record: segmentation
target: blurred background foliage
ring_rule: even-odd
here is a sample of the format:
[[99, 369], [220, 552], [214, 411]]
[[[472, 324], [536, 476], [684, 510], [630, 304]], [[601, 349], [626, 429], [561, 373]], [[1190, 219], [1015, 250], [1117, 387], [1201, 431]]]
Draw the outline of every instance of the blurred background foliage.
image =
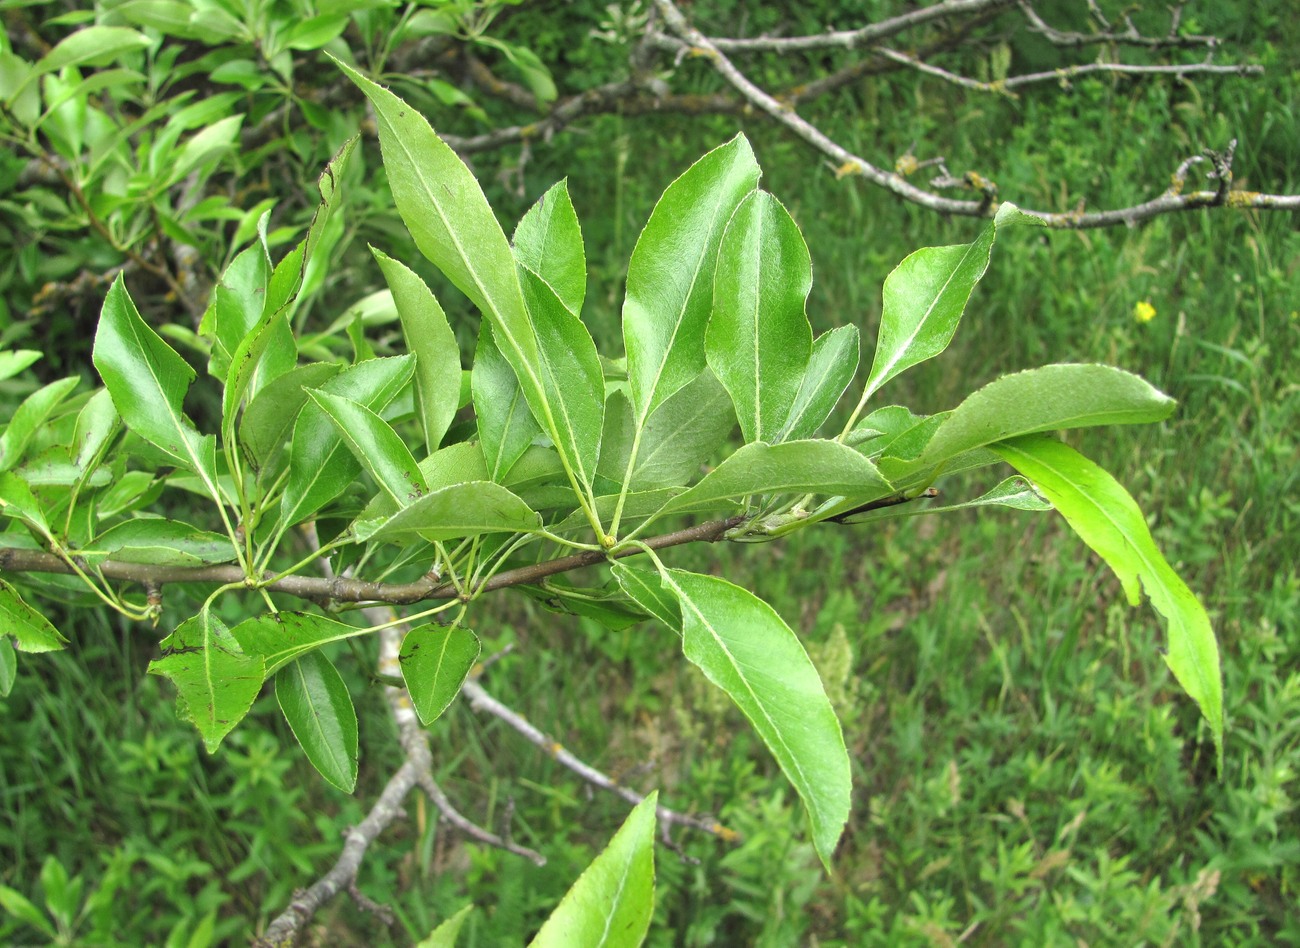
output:
[[[516, 649], [487, 674], [493, 692], [592, 763], [684, 810], [714, 811], [744, 842], [682, 836], [682, 855], [661, 848], [655, 945], [1300, 944], [1300, 825], [1294, 800], [1300, 759], [1300, 451], [1300, 238], [1294, 216], [1217, 210], [1157, 219], [1138, 228], [1076, 233], [1008, 230], [950, 351], [897, 381], [887, 395], [918, 411], [943, 410], [995, 375], [1050, 361], [1105, 361], [1139, 373], [1182, 403], [1167, 424], [1078, 436], [1084, 450], [1115, 472], [1148, 511], [1163, 550], [1212, 612], [1223, 650], [1229, 727], [1224, 774], [1218, 776], [1195, 710], [1166, 675], [1155, 613], [1122, 608], [1116, 581], [1054, 518], [984, 512], [805, 532], [781, 544], [682, 552], [681, 562], [757, 589], [802, 633], [841, 714], [855, 764], [856, 806], [831, 879], [817, 866], [795, 797], [740, 716], [681, 659], [673, 642], [637, 626], [620, 633], [504, 595], [478, 629], [487, 647]], [[94, 4], [4, 0], [0, 74], [0, 347], [40, 350], [45, 357], [0, 386], [5, 414], [40, 383], [78, 372], [93, 384], [88, 350], [104, 289], [121, 266], [141, 309], [176, 345], [190, 344], [212, 282], [270, 208], [272, 245], [300, 236], [323, 162], [368, 117], [321, 51], [350, 56], [421, 107], [439, 130], [470, 136], [518, 120], [518, 108], [466, 80], [470, 58], [545, 103], [626, 73], [625, 36], [645, 10], [576, 2], [392, 4], [386, 0], [129, 0]], [[70, 651], [25, 658], [0, 711], [0, 882], [31, 900], [0, 905], [0, 942], [201, 945], [243, 941], [336, 858], [341, 831], [358, 820], [400, 758], [382, 700], [359, 699], [364, 759], [354, 798], [317, 780], [266, 696], [213, 759], [176, 715], [165, 684], [143, 673], [159, 634], [71, 600], [55, 624], [75, 641]], [[800, 106], [847, 147], [887, 165], [910, 150], [995, 179], [1007, 199], [1050, 210], [1130, 204], [1162, 190], [1179, 160], [1237, 137], [1237, 185], [1276, 192], [1300, 191], [1300, 29], [1288, 1], [1193, 4], [1183, 28], [1220, 35], [1226, 55], [1266, 66], [1263, 76], [1181, 80], [1098, 78], [1033, 88], [1014, 99], [978, 94], [903, 71], [870, 78]], [[979, 225], [907, 206], [856, 179], [841, 180], [802, 144], [754, 116], [610, 115], [592, 117], [551, 138], [470, 158], [506, 228], [555, 180], [566, 175], [585, 233], [591, 279], [586, 317], [603, 348], [616, 348], [623, 268], [657, 194], [698, 155], [741, 128], [808, 239], [817, 277], [808, 311], [817, 332], [853, 321], [873, 335], [884, 275], [915, 247], [971, 240]], [[626, 814], [623, 802], [597, 793], [495, 722], [455, 705], [433, 730], [439, 781], [464, 811], [549, 856], [545, 869], [445, 832], [420, 798], [366, 859], [360, 887], [398, 917], [390, 930], [342, 898], [317, 918], [326, 944], [407, 944], [472, 899], [463, 945], [506, 945], [526, 939]], [[414, 260], [368, 140], [322, 266], [310, 273], [298, 327], [326, 351], [358, 316], [379, 352], [399, 337], [366, 243]], [[694, 11], [707, 33], [814, 32], [900, 11], [901, 3], [814, 0], [796, 10], [722, 1]], [[968, 69], [1053, 68], [1058, 51], [995, 22], [964, 53]], [[753, 58], [748, 68], [775, 88], [828, 71], [842, 53], [804, 61]], [[716, 76], [685, 62], [671, 79], [676, 92], [718, 92]], [[80, 54], [59, 40], [92, 26], [113, 28]], [[443, 292], [449, 313], [472, 336], [468, 303]], [[955, 478], [940, 486], [955, 499], [969, 487]], [[1082, 3], [1059, 23], [1082, 26]]]

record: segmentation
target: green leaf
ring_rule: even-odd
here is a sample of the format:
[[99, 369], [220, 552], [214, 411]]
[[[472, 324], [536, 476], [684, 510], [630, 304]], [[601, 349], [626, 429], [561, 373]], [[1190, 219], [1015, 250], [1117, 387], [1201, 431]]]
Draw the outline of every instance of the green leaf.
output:
[[73, 927], [73, 920], [80, 905], [81, 879], [75, 885], [71, 885], [67, 870], [56, 856], [50, 855], [45, 858], [41, 866], [40, 879], [46, 907], [51, 916], [62, 929], [69, 930]]
[[[229, 449], [233, 447], [237, 412], [247, 394], [274, 378], [276, 373], [267, 370], [263, 357], [278, 339], [281, 352], [286, 338], [292, 343], [292, 333], [288, 331], [287, 309], [296, 298], [315, 249], [322, 239], [332, 216], [341, 202], [340, 185], [358, 141], [355, 137], [348, 140], [327, 165], [318, 182], [321, 201], [314, 214], [305, 239], [274, 270], [268, 283], [262, 317], [246, 334], [233, 354], [222, 401], [223, 440]], [[281, 360], [280, 371], [287, 371], [296, 361], [295, 353], [289, 360]]]
[[680, 634], [682, 629], [682, 614], [677, 597], [665, 587], [659, 572], [630, 566], [621, 562], [615, 562], [611, 567], [612, 574], [625, 594], [645, 612]]
[[17, 661], [14, 647], [7, 636], [0, 636], [0, 698], [5, 698], [10, 694], [17, 672]]
[[714, 277], [718, 248], [725, 226], [742, 199], [756, 188], [760, 172], [747, 139], [742, 134], [705, 155], [668, 186], [639, 237], [629, 263], [625, 301], [622, 313], [630, 397], [639, 423], [672, 394], [695, 378], [705, 366], [704, 335], [714, 301]]
[[53, 942], [59, 939], [59, 934], [49, 920], [36, 905], [16, 890], [0, 884], [0, 907], [13, 917], [35, 928]]
[[652, 792], [635, 807], [607, 847], [583, 872], [530, 943], [533, 948], [634, 948], [643, 942], [648, 931], [654, 908], [654, 843], [656, 819], [657, 792]]
[[885, 280], [883, 295], [883, 307], [876, 351], [861, 404], [888, 381], [907, 369], [942, 352], [949, 344], [972, 292], [987, 268], [998, 227], [1018, 221], [1035, 221], [1009, 203], [1004, 203], [979, 237], [969, 244], [921, 249], [908, 256]]
[[184, 622], [161, 643], [161, 658], [151, 662], [147, 671], [171, 679], [178, 692], [178, 713], [196, 725], [210, 754], [215, 752], [223, 739], [247, 713], [261, 688], [266, 676], [266, 666], [262, 656], [246, 654], [223, 622], [206, 610]]
[[457, 410], [461, 375], [460, 353], [455, 336], [438, 301], [419, 276], [399, 262], [372, 248], [394, 299], [408, 350], [416, 355], [415, 387], [416, 403], [428, 452], [436, 451]]
[[239, 445], [255, 469], [261, 469], [284, 442], [308, 398], [307, 389], [320, 387], [338, 374], [342, 366], [331, 362], [316, 362], [297, 367], [276, 378], [257, 392], [241, 416], [239, 427]]
[[129, 295], [120, 273], [106, 296], [94, 343], [93, 360], [123, 420], [130, 429], [177, 461], [181, 466], [200, 474], [215, 496], [215, 439], [211, 436], [200, 436], [182, 410], [184, 397], [195, 376], [194, 370], [144, 322]]
[[1085, 543], [1101, 556], [1118, 576], [1132, 605], [1140, 602], [1140, 590], [1144, 587], [1154, 607], [1166, 619], [1168, 643], [1166, 661], [1181, 686], [1198, 704], [1212, 731], [1222, 771], [1224, 718], [1222, 684], [1218, 646], [1206, 610], [1157, 549], [1140, 509], [1128, 492], [1105, 471], [1061, 442], [1049, 438], [1029, 436], [994, 445], [993, 449], [1021, 473], [1032, 480]]
[[541, 527], [540, 517], [519, 497], [500, 485], [485, 480], [459, 484], [428, 493], [393, 516], [376, 524], [356, 524], [357, 538], [405, 542], [418, 538], [429, 540], [445, 540], [497, 532], [524, 533], [536, 531]]
[[332, 785], [349, 794], [355, 789], [358, 771], [358, 725], [354, 706], [346, 686], [333, 664], [320, 651], [312, 651], [284, 666], [275, 676], [275, 695], [285, 718], [312, 765]]
[[664, 585], [678, 596], [683, 619], [684, 653], [715, 684], [725, 691], [751, 722], [803, 800], [810, 819], [814, 846], [827, 870], [849, 814], [851, 789], [850, 764], [839, 723], [817, 672], [797, 636], [771, 607], [748, 591], [719, 578], [670, 569], [663, 574]]
[[443, 626], [430, 623], [411, 629], [403, 639], [399, 656], [402, 675], [419, 719], [423, 725], [428, 726], [443, 713], [459, 692], [480, 654], [480, 642], [473, 632], [460, 626]]
[[36, 653], [60, 650], [66, 645], [67, 641], [42, 614], [27, 604], [9, 584], [0, 579], [0, 637], [11, 636], [17, 649], [25, 652]]
[[587, 278], [584, 245], [580, 225], [569, 194], [566, 179], [554, 185], [534, 203], [517, 226], [512, 239], [515, 260], [547, 284], [568, 311], [576, 316], [581, 313], [585, 295]]
[[526, 308], [510, 247], [476, 179], [453, 150], [440, 139], [419, 112], [388, 91], [337, 60], [337, 64], [374, 105], [384, 165], [397, 209], [419, 249], [487, 316], [502, 354], [515, 372], [528, 405], [540, 422], [549, 426], [548, 405], [538, 370], [540, 362], [537, 342]]
[[11, 472], [0, 472], [0, 512], [6, 516], [21, 518], [33, 526], [44, 536], [50, 537], [49, 527], [42, 507], [33, 494], [29, 485], [23, 480]]
[[208, 370], [218, 378], [226, 379], [235, 352], [248, 333], [257, 325], [265, 310], [267, 286], [272, 270], [265, 243], [264, 227], [270, 215], [263, 215], [259, 228], [259, 240], [244, 250], [229, 264], [212, 290], [210, 300], [199, 325], [199, 334], [213, 341]]
[[773, 441], [789, 414], [806, 372], [812, 349], [812, 331], [804, 309], [812, 283], [811, 259], [799, 228], [781, 203], [766, 191], [751, 192], [736, 209], [721, 240], [714, 279], [714, 306], [705, 337], [707, 363], [731, 396], [746, 442]]
[[541, 428], [531, 414], [514, 372], [498, 348], [490, 325], [485, 323], [481, 325], [471, 378], [471, 386], [480, 442], [490, 478], [495, 481], [503, 480], [514, 464], [541, 433]]
[[235, 114], [218, 120], [204, 127], [188, 139], [184, 145], [171, 154], [164, 181], [167, 186], [176, 184], [205, 162], [215, 157], [235, 144], [244, 118], [243, 114]]
[[578, 587], [562, 577], [552, 577], [540, 585], [521, 585], [516, 588], [532, 597], [553, 612], [592, 619], [609, 631], [621, 631], [643, 621], [646, 617], [645, 611], [629, 600], [625, 594], [613, 584], [603, 587]]
[[124, 562], [171, 566], [195, 566], [233, 561], [237, 555], [228, 536], [204, 531], [184, 522], [160, 519], [133, 519], [117, 525], [104, 532], [78, 554], [94, 565], [108, 558]]
[[856, 326], [848, 325], [825, 332], [814, 341], [806, 373], [789, 409], [789, 413], [781, 430], [774, 440], [779, 441], [804, 439], [812, 436], [830, 415], [856, 371], [860, 357], [859, 334]]
[[318, 390], [307, 393], [334, 423], [337, 431], [356, 457], [381, 487], [400, 506], [405, 506], [424, 494], [427, 489], [415, 459], [392, 427], [374, 412], [352, 399]]
[[[715, 454], [733, 430], [735, 419], [730, 396], [708, 369], [665, 401], [650, 415], [642, 430], [638, 453], [627, 480], [629, 491], [641, 491], [686, 484], [700, 473], [702, 465]], [[616, 390], [607, 398], [606, 417], [598, 472], [617, 489], [627, 471], [635, 432], [632, 408], [622, 391]]]
[[127, 0], [129, 1], [114, 8], [114, 13], [131, 23], [155, 29], [169, 36], [193, 38], [190, 25], [195, 9], [191, 4], [177, 0]]
[[342, 623], [316, 614], [283, 611], [273, 614], [265, 614], [246, 619], [229, 631], [244, 653], [264, 661], [266, 674], [271, 675], [279, 671], [285, 665], [327, 644], [367, 634], [369, 630]]
[[592, 338], [581, 320], [567, 308], [544, 281], [527, 269], [521, 268], [520, 277], [527, 306], [535, 325], [541, 354], [541, 373], [551, 411], [554, 443], [583, 486], [590, 487], [594, 478], [602, 430], [605, 386], [600, 361]]
[[0, 352], [0, 381], [10, 378], [27, 368], [43, 357], [41, 352], [34, 350], [10, 350]]
[[471, 902], [456, 913], [445, 920], [424, 939], [419, 942], [416, 948], [454, 948], [460, 929], [474, 906]]
[[80, 30], [66, 37], [37, 62], [35, 67], [36, 75], [57, 72], [69, 66], [92, 65], [106, 65], [123, 54], [139, 50], [151, 45], [149, 38], [138, 31], [123, 27], [93, 25]]
[[108, 390], [99, 390], [89, 398], [78, 414], [72, 439], [67, 448], [70, 463], [78, 471], [81, 483], [96, 469], [103, 459], [104, 453], [119, 429], [120, 419]]
[[44, 426], [48, 418], [80, 383], [80, 376], [73, 376], [49, 384], [39, 389], [26, 398], [14, 411], [4, 432], [0, 437], [0, 471], [8, 471], [20, 462], [33, 435]]
[[[311, 402], [300, 412], [296, 421], [289, 456], [289, 471], [281, 506], [281, 516], [286, 524], [296, 523], [310, 516], [348, 487], [361, 470], [361, 465], [346, 448], [332, 421], [320, 407]], [[414, 358], [408, 355], [370, 360], [353, 366], [326, 382], [318, 391], [349, 398], [374, 411], [380, 411], [393, 400], [410, 379], [414, 371]]]
[[1176, 402], [1136, 375], [1104, 365], [1086, 364], [1057, 364], [1004, 376], [972, 393], [942, 421], [922, 452], [918, 464], [935, 464], [971, 449], [1022, 435], [1089, 426], [1147, 423], [1163, 420], [1173, 412]]
[[744, 446], [729, 457], [691, 489], [681, 494], [664, 507], [663, 513], [689, 509], [699, 509], [722, 500], [753, 495], [803, 492], [859, 498], [863, 501], [892, 494], [893, 489], [870, 461], [857, 451], [835, 441], [821, 440], [805, 440], [773, 445], [756, 442]]

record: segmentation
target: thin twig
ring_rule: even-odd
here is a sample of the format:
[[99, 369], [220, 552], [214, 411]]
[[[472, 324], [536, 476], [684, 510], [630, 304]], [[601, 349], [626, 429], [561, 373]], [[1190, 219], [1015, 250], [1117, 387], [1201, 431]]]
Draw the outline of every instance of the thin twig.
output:
[[[1105, 28], [1101, 32], [1087, 33], [1059, 30], [1049, 25], [1027, 0], [1018, 0], [1018, 6], [1026, 19], [1030, 30], [1041, 35], [1054, 45], [1065, 48], [1077, 48], [1102, 44], [1149, 48], [1154, 49], [1200, 47], [1207, 47], [1213, 51], [1219, 44], [1218, 38], [1211, 35], [1178, 35], [1183, 3], [1171, 8], [1171, 20], [1169, 32], [1161, 38], [1141, 34], [1129, 19], [1127, 29], [1122, 32], [1112, 30], [1103, 17], [1098, 19]], [[1098, 17], [1099, 12], [1093, 4], [1094, 15]]]
[[291, 945], [297, 933], [321, 907], [354, 882], [363, 859], [371, 844], [389, 825], [403, 815], [401, 804], [409, 790], [418, 783], [422, 761], [409, 757], [390, 779], [365, 819], [347, 832], [343, 850], [333, 867], [313, 885], [296, 893], [288, 908], [272, 921], [256, 944], [262, 947]]
[[[522, 716], [494, 698], [476, 681], [470, 680], [463, 685], [462, 692], [474, 710], [488, 713], [503, 721], [559, 763], [593, 785], [613, 793], [635, 806], [644, 799], [644, 795], [619, 783], [608, 775], [586, 763], [541, 731]], [[728, 842], [737, 842], [740, 838], [738, 833], [721, 825], [716, 819], [681, 813], [661, 805], [657, 807], [658, 818], [663, 824], [687, 826], [718, 837]]]
[[[746, 99], [832, 160], [838, 176], [858, 175], [908, 201], [941, 213], [972, 217], [987, 217], [996, 211], [998, 204], [987, 196], [978, 201], [953, 199], [913, 185], [900, 174], [886, 171], [848, 150], [748, 79], [711, 40], [690, 25], [672, 0], [654, 0], [666, 23], [684, 42], [682, 52], [693, 52], [709, 60], [714, 69]], [[1075, 230], [1135, 223], [1164, 214], [1220, 205], [1267, 210], [1300, 210], [1300, 196], [1217, 190], [1175, 194], [1168, 191], [1156, 198], [1136, 205], [1107, 211], [1086, 213], [1081, 210], [1063, 213], [1021, 208], [1027, 213], [1040, 218], [1048, 227]]]
[[869, 46], [909, 29], [943, 18], [971, 15], [1010, 7], [1016, 0], [945, 0], [938, 3], [852, 30], [831, 30], [818, 34], [794, 37], [716, 38], [711, 40], [716, 49], [729, 52], [764, 52], [783, 53], [837, 48], [852, 49]]

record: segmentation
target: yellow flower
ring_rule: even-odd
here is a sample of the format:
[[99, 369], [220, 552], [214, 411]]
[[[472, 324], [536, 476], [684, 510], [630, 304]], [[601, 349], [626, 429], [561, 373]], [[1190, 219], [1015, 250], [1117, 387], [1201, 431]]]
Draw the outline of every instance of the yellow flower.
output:
[[1156, 309], [1148, 302], [1144, 300], [1136, 303], [1133, 309], [1133, 315], [1135, 320], [1139, 323], [1146, 323], [1151, 321], [1156, 315]]

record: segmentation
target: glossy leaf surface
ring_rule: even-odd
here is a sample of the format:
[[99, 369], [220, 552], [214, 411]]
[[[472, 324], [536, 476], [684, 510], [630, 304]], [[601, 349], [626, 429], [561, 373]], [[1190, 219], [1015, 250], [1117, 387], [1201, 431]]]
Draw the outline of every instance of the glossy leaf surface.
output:
[[1224, 718], [1222, 676], [1217, 642], [1206, 610], [1157, 549], [1140, 509], [1126, 490], [1105, 471], [1063, 443], [1049, 438], [1029, 436], [998, 444], [993, 449], [1037, 486], [1086, 544], [1102, 557], [1118, 576], [1132, 605], [1136, 605], [1144, 588], [1156, 610], [1165, 618], [1167, 635], [1166, 663], [1186, 692], [1197, 702], [1211, 729], [1222, 766]]
[[1073, 428], [1117, 424], [1152, 423], [1169, 417], [1176, 402], [1136, 375], [1101, 364], [1056, 364], [1004, 376], [974, 392], [947, 416], [931, 436], [919, 459], [920, 464], [935, 464], [960, 453], [998, 441], [1027, 434]]
[[106, 296], [95, 338], [93, 360], [120, 415], [129, 428], [173, 458], [184, 467], [198, 473], [210, 482], [215, 481], [215, 440], [210, 436], [201, 436], [181, 409], [184, 397], [195, 376], [194, 370], [144, 322], [129, 296], [120, 273]]
[[736, 207], [721, 241], [714, 279], [714, 304], [705, 339], [708, 365], [731, 396], [745, 441], [773, 441], [784, 424], [802, 384], [812, 349], [812, 331], [804, 309], [812, 283], [811, 259], [799, 228], [781, 203], [767, 192], [753, 191]]
[[172, 566], [195, 566], [233, 561], [237, 556], [229, 538], [223, 535], [201, 530], [189, 524], [175, 520], [147, 518], [129, 520], [112, 527], [101, 534], [87, 547], [78, 552], [92, 565], [108, 557], [117, 561]]
[[879, 335], [873, 363], [867, 379], [865, 398], [903, 371], [942, 352], [951, 341], [972, 292], [987, 268], [998, 227], [1019, 220], [1033, 221], [1005, 202], [977, 239], [969, 244], [921, 249], [908, 256], [886, 279], [883, 292], [883, 305]]
[[343, 366], [330, 362], [318, 362], [299, 366], [274, 379], [257, 393], [242, 414], [239, 427], [239, 441], [241, 448], [256, 468], [263, 466], [286, 439], [308, 397], [306, 389], [319, 387], [338, 374]]
[[725, 226], [741, 200], [756, 188], [759, 170], [748, 142], [742, 135], [706, 154], [668, 186], [639, 237], [629, 262], [623, 320], [630, 397], [638, 422], [643, 422], [655, 407], [697, 376], [705, 366], [704, 335], [713, 303], [713, 280], [719, 243]]
[[419, 719], [425, 727], [438, 718], [456, 697], [480, 654], [480, 642], [473, 632], [460, 626], [425, 624], [410, 630], [402, 640], [399, 657], [402, 675]]
[[436, 451], [458, 408], [461, 365], [458, 345], [443, 309], [421, 278], [401, 263], [372, 248], [392, 294], [409, 352], [416, 355], [415, 385], [416, 403], [428, 451]]
[[584, 244], [579, 222], [568, 191], [567, 180], [562, 180], [553, 186], [535, 202], [517, 226], [512, 241], [514, 256], [518, 263], [543, 280], [568, 311], [576, 316], [581, 313], [586, 291], [586, 268]]
[[480, 331], [471, 378], [471, 384], [480, 442], [490, 478], [495, 481], [503, 480], [514, 464], [541, 433], [541, 429], [531, 413], [514, 372], [497, 347], [490, 325], [483, 324]]
[[7, 636], [13, 638], [15, 647], [21, 651], [35, 653], [59, 650], [65, 646], [67, 641], [42, 614], [27, 604], [7, 582], [0, 580], [0, 637]]
[[375, 108], [384, 165], [397, 209], [417, 246], [480, 310], [490, 322], [503, 356], [515, 371], [524, 396], [535, 416], [546, 423], [547, 405], [540, 374], [538, 345], [524, 302], [510, 247], [476, 179], [452, 149], [441, 140], [421, 114], [399, 98], [340, 62], [338, 67], [361, 89]]
[[530, 943], [533, 948], [634, 948], [644, 941], [652, 917], [654, 904], [654, 845], [656, 818], [657, 792], [652, 792], [636, 806], [605, 849], [580, 876]]
[[581, 484], [589, 488], [594, 478], [602, 430], [605, 390], [602, 370], [593, 340], [582, 321], [564, 305], [547, 283], [530, 271], [521, 268], [520, 276], [528, 309], [535, 325], [541, 356], [541, 373], [550, 409], [556, 448], [566, 458]]
[[385, 492], [401, 507], [421, 497], [427, 489], [415, 459], [393, 428], [373, 411], [358, 402], [346, 397], [317, 390], [308, 393], [313, 402], [330, 418], [343, 441]]
[[312, 613], [282, 611], [274, 614], [264, 614], [247, 619], [235, 626], [230, 633], [244, 652], [263, 659], [267, 676], [277, 672], [286, 664], [326, 644], [366, 634], [366, 630]]
[[149, 672], [169, 678], [178, 691], [178, 713], [196, 725], [210, 754], [215, 752], [223, 739], [247, 713], [263, 684], [266, 674], [266, 665], [261, 655], [246, 654], [221, 619], [205, 611], [184, 622], [161, 643], [161, 657], [149, 664]]
[[[664, 401], [651, 415], [642, 429], [638, 452], [627, 479], [629, 490], [635, 492], [686, 484], [700, 473], [703, 464], [716, 454], [734, 428], [735, 420], [730, 396], [709, 370]], [[632, 406], [622, 391], [615, 391], [608, 397], [598, 472], [615, 491], [628, 469], [635, 430]]]
[[[295, 424], [290, 450], [289, 471], [281, 506], [281, 515], [287, 524], [296, 523], [318, 510], [350, 485], [361, 469], [361, 465], [345, 445], [334, 424], [321, 408], [312, 402], [301, 411]], [[414, 357], [400, 356], [362, 362], [346, 370], [322, 385], [319, 391], [348, 398], [374, 411], [383, 410], [409, 381], [414, 370]]]
[[859, 333], [856, 326], [845, 325], [824, 333], [813, 342], [811, 355], [799, 389], [790, 405], [788, 415], [775, 441], [806, 439], [813, 435], [828, 418], [856, 372], [860, 357]]
[[794, 632], [769, 605], [742, 588], [719, 578], [670, 569], [664, 575], [664, 584], [678, 596], [683, 622], [683, 646], [686, 657], [733, 700], [755, 728], [802, 799], [810, 819], [814, 847], [827, 869], [849, 814], [851, 787], [849, 759], [839, 723], [816, 670]]
[[892, 490], [871, 461], [855, 450], [837, 442], [822, 440], [806, 440], [769, 445], [759, 442], [746, 445], [726, 459], [696, 485], [673, 500], [665, 507], [664, 512], [699, 508], [717, 501], [751, 495], [799, 492], [857, 497], [864, 499], [888, 495]]
[[357, 536], [370, 539], [408, 542], [415, 539], [442, 540], [500, 532], [510, 533], [535, 531], [541, 524], [540, 518], [527, 503], [506, 488], [492, 482], [480, 481], [459, 484], [428, 493], [390, 518], [377, 524], [357, 524]]
[[13, 412], [4, 431], [0, 436], [0, 471], [8, 471], [20, 462], [32, 437], [45, 423], [49, 417], [80, 383], [80, 378], [75, 376], [57, 381], [44, 386], [25, 398]]
[[283, 714], [308, 759], [325, 780], [347, 794], [355, 788], [358, 770], [358, 725], [354, 706], [345, 684], [332, 663], [319, 650], [305, 654], [284, 666], [275, 676], [275, 695]]

